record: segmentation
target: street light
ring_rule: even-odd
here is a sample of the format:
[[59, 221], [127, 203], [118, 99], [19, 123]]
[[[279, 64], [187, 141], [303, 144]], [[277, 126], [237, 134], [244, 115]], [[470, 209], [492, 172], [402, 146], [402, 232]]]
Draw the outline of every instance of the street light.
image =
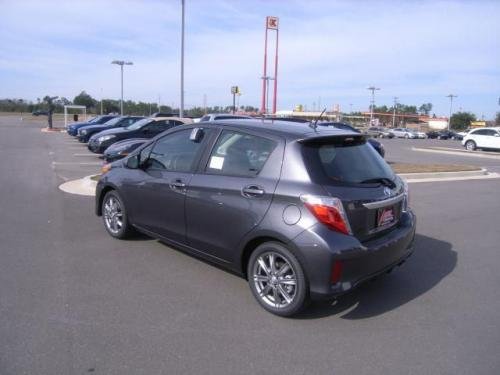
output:
[[450, 99], [450, 111], [448, 123], [448, 131], [450, 130], [450, 126], [452, 113], [452, 108], [453, 98], [455, 98], [458, 96], [456, 95], [450, 94], [445, 97], [451, 98]]
[[120, 104], [121, 114], [123, 117], [123, 66], [126, 65], [133, 65], [133, 62], [120, 60], [115, 60], [111, 62], [111, 64], [115, 64], [120, 66], [121, 70], [121, 99]]
[[375, 101], [375, 92], [376, 90], [380, 90], [381, 89], [373, 86], [366, 88], [371, 91], [372, 94], [370, 95], [372, 96], [370, 110], [370, 125], [373, 125], [373, 112]]
[[395, 121], [396, 107], [398, 103], [397, 104], [398, 97], [394, 97], [393, 99], [394, 99], [393, 113], [392, 126], [394, 129], [395, 125]]

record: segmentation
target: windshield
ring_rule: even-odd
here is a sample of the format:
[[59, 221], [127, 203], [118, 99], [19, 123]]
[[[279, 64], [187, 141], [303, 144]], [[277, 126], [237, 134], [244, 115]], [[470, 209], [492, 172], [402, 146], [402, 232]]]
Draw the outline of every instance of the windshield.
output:
[[116, 117], [108, 121], [103, 124], [105, 126], [111, 126], [115, 125], [123, 119], [120, 117]]
[[393, 181], [395, 177], [393, 172], [390, 167], [371, 145], [362, 140], [345, 142], [342, 138], [333, 142], [305, 145], [305, 160], [309, 163], [308, 168], [317, 171], [319, 166], [320, 174], [328, 180], [348, 184], [357, 184], [366, 183], [372, 180], [375, 184], [377, 180], [389, 180]]
[[147, 118], [138, 121], [132, 124], [125, 128], [125, 129], [130, 130], [136, 130], [140, 128], [146, 124], [150, 123], [150, 122], [154, 120]]

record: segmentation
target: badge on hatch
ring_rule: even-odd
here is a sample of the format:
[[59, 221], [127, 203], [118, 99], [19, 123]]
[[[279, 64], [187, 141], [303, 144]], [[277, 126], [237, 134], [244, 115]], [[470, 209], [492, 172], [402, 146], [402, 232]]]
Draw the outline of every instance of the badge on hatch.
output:
[[392, 207], [388, 208], [379, 209], [378, 214], [377, 226], [379, 227], [387, 225], [393, 222], [394, 220], [394, 212]]

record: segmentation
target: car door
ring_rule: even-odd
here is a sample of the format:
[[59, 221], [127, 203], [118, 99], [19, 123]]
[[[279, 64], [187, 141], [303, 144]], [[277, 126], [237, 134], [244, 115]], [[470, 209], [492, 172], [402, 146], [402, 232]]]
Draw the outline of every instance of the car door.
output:
[[474, 131], [471, 138], [475, 141], [476, 145], [476, 147], [480, 148], [484, 147], [487, 148], [488, 146], [488, 130], [486, 129], [481, 129]]
[[489, 148], [494, 148], [498, 138], [497, 134], [498, 134], [496, 130], [492, 129], [483, 129], [484, 135], [484, 146], [482, 147]]
[[202, 137], [195, 140], [191, 139], [192, 128], [188, 128], [167, 134], [141, 153], [141, 160], [145, 160], [140, 172], [140, 177], [131, 182], [127, 182], [125, 188], [128, 202], [130, 202], [130, 214], [134, 223], [147, 230], [173, 241], [180, 243], [186, 243], [185, 218], [185, 198], [186, 190], [191, 180], [193, 171], [196, 167], [205, 142], [205, 136], [211, 130], [205, 130]]
[[280, 175], [284, 146], [284, 141], [280, 138], [264, 136], [255, 133], [225, 128], [218, 137], [210, 153], [206, 155], [200, 164], [200, 170], [190, 181], [186, 198], [186, 220], [188, 244], [192, 247], [227, 262], [234, 262], [237, 247], [242, 238], [259, 224], [264, 217], [270, 205]]
[[490, 146], [490, 148], [495, 149], [500, 149], [500, 133], [498, 130], [494, 130], [495, 133], [493, 135], [491, 139]]

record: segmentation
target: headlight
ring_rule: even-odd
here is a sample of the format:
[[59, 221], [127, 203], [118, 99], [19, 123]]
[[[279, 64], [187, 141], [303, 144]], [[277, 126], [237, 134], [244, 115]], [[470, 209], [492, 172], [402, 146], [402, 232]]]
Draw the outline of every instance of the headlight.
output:
[[97, 141], [102, 142], [115, 138], [115, 135], [104, 135], [106, 136], [102, 136], [97, 139], [99, 140]]
[[85, 135], [89, 132], [85, 129], [79, 131], [81, 135]]

